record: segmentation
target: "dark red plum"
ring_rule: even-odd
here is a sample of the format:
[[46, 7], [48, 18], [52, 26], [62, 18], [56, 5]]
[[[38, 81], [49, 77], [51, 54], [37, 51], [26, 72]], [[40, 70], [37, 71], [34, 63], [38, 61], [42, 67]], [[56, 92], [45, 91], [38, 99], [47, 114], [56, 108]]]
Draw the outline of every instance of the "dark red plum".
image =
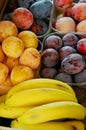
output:
[[35, 19], [33, 24], [30, 29], [32, 31], [38, 36], [45, 35], [43, 34], [47, 33], [48, 29], [48, 25], [45, 20], [41, 19]]
[[53, 67], [58, 63], [59, 59], [59, 54], [55, 49], [49, 48], [50, 49], [45, 49], [42, 54], [42, 63], [47, 67]]
[[58, 50], [62, 47], [62, 41], [60, 37], [55, 35], [52, 35], [48, 36], [45, 40], [45, 48], [52, 48]]
[[41, 77], [46, 78], [54, 78], [57, 73], [57, 70], [55, 68], [51, 68], [45, 67], [47, 68], [43, 68], [41, 71]]
[[81, 82], [80, 83], [86, 82], [86, 69], [84, 69], [84, 70], [74, 76], [74, 81], [77, 83]]
[[72, 76], [66, 73], [58, 73], [55, 77], [55, 79], [68, 83], [71, 83], [72, 81]]
[[86, 38], [82, 38], [84, 39], [80, 39], [77, 43], [77, 48], [78, 52], [84, 55], [86, 55]]
[[85, 67], [85, 61], [83, 56], [79, 54], [75, 53], [73, 54], [71, 54], [64, 58], [62, 62], [61, 61], [61, 66], [64, 70], [66, 73], [71, 74], [76, 74], [82, 71]]
[[64, 46], [59, 50], [59, 54], [60, 60], [62, 60], [70, 54], [75, 53], [76, 53], [76, 49], [72, 48], [74, 47], [68, 46]]
[[71, 46], [75, 47], [75, 46], [79, 39], [78, 38], [75, 34], [71, 33], [68, 33], [64, 35], [62, 39], [63, 45], [65, 46], [68, 45], [66, 46]]

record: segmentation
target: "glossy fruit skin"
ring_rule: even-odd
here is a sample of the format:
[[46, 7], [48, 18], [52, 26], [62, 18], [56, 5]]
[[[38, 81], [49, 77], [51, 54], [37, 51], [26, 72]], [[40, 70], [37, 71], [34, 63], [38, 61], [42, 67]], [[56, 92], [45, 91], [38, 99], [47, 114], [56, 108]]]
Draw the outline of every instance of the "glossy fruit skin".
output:
[[62, 61], [62, 60], [70, 54], [75, 53], [76, 53], [76, 49], [70, 46], [63, 46], [59, 51], [60, 60]]
[[34, 0], [18, 0], [18, 5], [21, 7], [29, 8], [32, 3], [34, 3]]
[[48, 67], [46, 67], [42, 69], [41, 72], [41, 77], [46, 78], [54, 78], [57, 73], [57, 70], [54, 68]]
[[62, 41], [60, 37], [55, 35], [52, 35], [48, 36], [45, 40], [45, 48], [52, 48], [58, 51], [62, 46]]
[[66, 58], [65, 57], [61, 63], [61, 67], [63, 68], [66, 73], [71, 74], [76, 74], [80, 72], [84, 69], [86, 64], [84, 59], [82, 55], [75, 53], [73, 54], [68, 55]]
[[57, 51], [55, 49], [49, 48], [50, 49], [45, 49], [42, 54], [42, 63], [47, 67], [53, 67], [58, 63], [59, 59], [59, 55]]
[[58, 73], [55, 77], [55, 79], [68, 83], [71, 83], [72, 81], [72, 76], [66, 73]]
[[32, 31], [38, 36], [45, 35], [43, 34], [47, 33], [48, 29], [48, 25], [46, 21], [47, 20], [41, 19], [35, 19], [33, 24], [32, 25], [30, 29]]
[[74, 81], [77, 83], [81, 83], [86, 82], [86, 69], [84, 69], [84, 70], [74, 76]]
[[50, 15], [53, 5], [51, 1], [52, 0], [43, 0], [35, 2], [30, 6], [30, 11], [31, 11], [35, 19], [36, 18], [45, 18], [49, 16], [50, 16]]
[[77, 48], [78, 52], [84, 55], [86, 55], [86, 38], [84, 38], [80, 40], [77, 42]]
[[79, 39], [78, 38], [75, 34], [71, 33], [67, 33], [69, 34], [66, 34], [63, 36], [62, 41], [64, 46], [68, 45], [69, 46], [75, 47]]

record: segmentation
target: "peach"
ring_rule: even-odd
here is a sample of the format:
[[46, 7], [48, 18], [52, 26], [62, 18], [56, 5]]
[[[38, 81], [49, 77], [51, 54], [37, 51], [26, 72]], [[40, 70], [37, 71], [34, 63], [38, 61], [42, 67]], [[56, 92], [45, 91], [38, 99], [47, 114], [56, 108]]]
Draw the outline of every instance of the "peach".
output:
[[72, 4], [73, 0], [53, 0], [56, 7], [57, 8], [67, 8]]
[[7, 93], [13, 86], [12, 82], [11, 81], [10, 76], [8, 76], [4, 82], [0, 85], [0, 95], [2, 95], [7, 94]]
[[33, 79], [34, 77], [34, 73], [32, 69], [30, 67], [22, 65], [17, 65], [19, 66], [16, 66], [12, 69], [10, 77], [11, 77], [11, 82], [12, 80], [13, 85], [17, 84], [26, 80]]
[[71, 10], [72, 16], [76, 21], [80, 21], [86, 19], [86, 3], [78, 3], [74, 5]]
[[38, 47], [38, 39], [36, 35], [36, 34], [31, 31], [27, 31], [29, 30], [25, 31], [21, 31], [18, 35], [18, 36], [24, 43], [25, 48], [31, 47], [36, 48]]
[[4, 81], [5, 82], [6, 79], [9, 73], [9, 69], [8, 68], [5, 64], [1, 63], [0, 64], [0, 83], [1, 85]]
[[57, 18], [55, 25], [56, 30], [61, 31], [64, 33], [73, 32], [75, 31], [76, 25], [74, 20], [70, 17], [63, 17], [58, 19]]
[[83, 37], [86, 37], [86, 20], [82, 20], [82, 21], [78, 23], [76, 27], [76, 31], [83, 34]]
[[33, 69], [33, 70], [38, 68], [40, 64], [40, 54], [38, 50], [34, 48], [29, 48], [25, 49], [23, 53], [20, 57], [19, 60], [20, 64], [28, 66]]
[[3, 62], [5, 57], [5, 55], [2, 49], [2, 46], [0, 44], [0, 62]]
[[6, 56], [14, 58], [17, 58], [23, 53], [24, 49], [24, 44], [22, 40], [17, 37], [13, 36], [11, 36], [7, 38], [2, 42], [2, 48], [3, 52], [7, 55]]
[[29, 29], [33, 23], [34, 20], [33, 15], [29, 10], [23, 7], [20, 7], [16, 9], [12, 12], [12, 17], [11, 17], [13, 22], [15, 23], [18, 28], [23, 29]]
[[13, 67], [19, 65], [19, 59], [18, 58], [6, 57], [5, 56], [4, 64], [6, 64], [11, 72], [12, 68], [13, 70]]
[[18, 32], [18, 30], [16, 26], [13, 22], [5, 20], [4, 21], [0, 21], [0, 42], [1, 42], [6, 38], [9, 36], [17, 36]]

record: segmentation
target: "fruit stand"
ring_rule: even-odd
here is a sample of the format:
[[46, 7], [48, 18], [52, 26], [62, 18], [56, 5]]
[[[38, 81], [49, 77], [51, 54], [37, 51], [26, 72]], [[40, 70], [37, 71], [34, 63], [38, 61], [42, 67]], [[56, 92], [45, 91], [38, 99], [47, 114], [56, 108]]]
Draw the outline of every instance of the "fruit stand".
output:
[[0, 130], [48, 130], [85, 130], [86, 128], [86, 10], [86, 1], [84, 0], [75, 1], [71, 0], [36, 0], [6, 0], [1, 2], [0, 6], [1, 11], [0, 16]]

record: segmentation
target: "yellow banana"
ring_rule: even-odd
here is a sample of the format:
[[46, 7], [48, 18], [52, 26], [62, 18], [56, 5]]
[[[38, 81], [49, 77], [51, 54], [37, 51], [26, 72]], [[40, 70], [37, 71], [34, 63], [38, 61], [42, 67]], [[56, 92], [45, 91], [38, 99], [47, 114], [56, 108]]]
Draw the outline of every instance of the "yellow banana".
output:
[[10, 97], [13, 93], [23, 90], [33, 88], [55, 88], [66, 91], [74, 95], [75, 95], [75, 93], [71, 86], [68, 85], [68, 84], [57, 80], [44, 78], [36, 78], [38, 79], [34, 79], [23, 81], [23, 82], [18, 84], [11, 88], [7, 94], [6, 98]]
[[7, 106], [3, 103], [1, 103], [0, 106], [0, 117], [8, 118], [12, 119], [16, 118], [20, 116], [29, 109], [31, 108], [27, 107], [9, 107]]
[[1, 126], [0, 125], [0, 130], [22, 130], [24, 129], [16, 128], [12, 128]]
[[0, 98], [0, 103], [4, 102], [6, 97], [6, 95], [1, 95]]
[[86, 108], [83, 106], [77, 103], [68, 101], [59, 101], [61, 102], [56, 102], [43, 105], [33, 108], [27, 111], [22, 115], [18, 118], [18, 120], [20, 123], [29, 124], [33, 124], [40, 123], [48, 121], [57, 120], [69, 118], [67, 119], [77, 119], [81, 120], [85, 118], [86, 114]]
[[35, 88], [33, 89], [29, 89], [17, 92], [16, 92], [11, 96], [5, 100], [5, 104], [9, 106], [32, 106], [44, 104], [57, 101], [66, 101], [64, 100], [78, 102], [76, 97], [74, 96], [76, 95], [73, 95], [65, 91], [57, 89], [51, 88]]
[[13, 120], [11, 123], [11, 128], [22, 128], [24, 130], [84, 130], [85, 128], [84, 124], [80, 121], [76, 120], [70, 121], [61, 122], [57, 122], [51, 121], [53, 122], [48, 122], [36, 124], [27, 124], [29, 125], [19, 123], [17, 120]]

